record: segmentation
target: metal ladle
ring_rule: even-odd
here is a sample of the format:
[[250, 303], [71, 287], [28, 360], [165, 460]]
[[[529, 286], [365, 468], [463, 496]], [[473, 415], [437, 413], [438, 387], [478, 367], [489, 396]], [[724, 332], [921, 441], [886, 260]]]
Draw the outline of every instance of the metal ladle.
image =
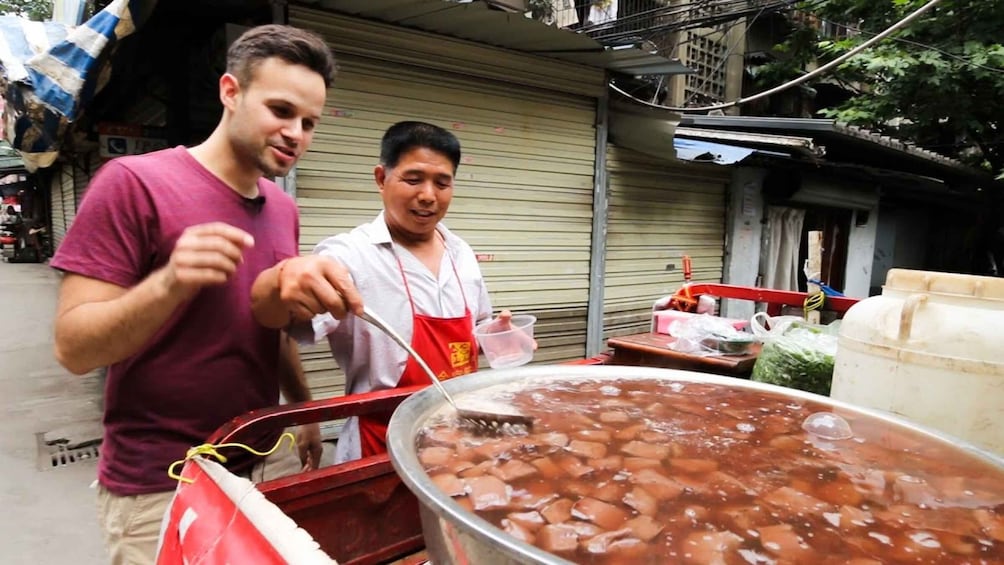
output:
[[378, 328], [391, 338], [408, 352], [416, 361], [436, 387], [455, 410], [459, 418], [478, 431], [489, 433], [499, 433], [504, 431], [508, 428], [523, 427], [527, 430], [532, 429], [533, 418], [526, 415], [497, 413], [460, 408], [421, 356], [391, 327], [387, 323], [368, 307], [364, 306], [364, 310], [361, 318]]

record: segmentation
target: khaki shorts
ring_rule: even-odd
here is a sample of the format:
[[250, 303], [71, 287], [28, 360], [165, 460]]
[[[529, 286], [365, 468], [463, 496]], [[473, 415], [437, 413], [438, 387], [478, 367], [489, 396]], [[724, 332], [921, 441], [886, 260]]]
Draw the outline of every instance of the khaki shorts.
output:
[[[112, 493], [99, 484], [97, 500], [99, 522], [112, 565], [155, 565], [162, 522], [174, 495], [174, 491], [128, 496], [120, 496]], [[294, 474], [301, 470], [300, 458], [285, 445], [284, 447], [257, 464], [245, 477], [256, 483]]]

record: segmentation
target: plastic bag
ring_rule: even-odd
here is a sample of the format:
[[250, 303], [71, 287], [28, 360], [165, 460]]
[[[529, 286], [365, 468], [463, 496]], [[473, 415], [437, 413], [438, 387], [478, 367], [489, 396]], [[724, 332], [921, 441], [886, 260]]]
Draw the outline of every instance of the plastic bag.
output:
[[734, 329], [733, 321], [710, 315], [700, 315], [684, 320], [679, 320], [672, 323], [669, 328], [669, 334], [677, 339], [668, 346], [673, 350], [685, 353], [704, 356], [721, 355], [739, 355], [747, 353], [754, 340], [751, 334]]
[[825, 326], [810, 324], [796, 316], [785, 316], [770, 318], [762, 312], [752, 316], [751, 325], [754, 335], [764, 343], [753, 370], [751, 380], [788, 387], [822, 395], [829, 395], [837, 346], [838, 322]]

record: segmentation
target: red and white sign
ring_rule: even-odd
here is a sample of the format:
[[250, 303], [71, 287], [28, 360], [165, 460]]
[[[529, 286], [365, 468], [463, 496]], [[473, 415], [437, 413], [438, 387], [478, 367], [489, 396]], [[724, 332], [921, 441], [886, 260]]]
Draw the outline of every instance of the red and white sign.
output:
[[218, 463], [196, 456], [185, 463], [181, 476], [192, 482], [180, 482], [167, 517], [167, 523], [163, 529], [157, 565], [221, 565], [243, 563], [262, 565], [283, 565], [287, 563], [329, 565], [336, 563], [321, 550], [313, 538], [260, 493], [250, 481], [233, 475]]

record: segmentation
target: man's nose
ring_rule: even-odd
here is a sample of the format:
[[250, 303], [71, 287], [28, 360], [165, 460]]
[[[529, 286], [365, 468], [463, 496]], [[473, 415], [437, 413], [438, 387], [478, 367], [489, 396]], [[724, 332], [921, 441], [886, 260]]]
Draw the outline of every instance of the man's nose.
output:
[[420, 201], [425, 202], [431, 202], [435, 200], [435, 188], [432, 180], [422, 182], [418, 186], [418, 193], [417, 195]]
[[296, 146], [303, 138], [304, 130], [300, 120], [290, 120], [282, 130], [281, 133], [288, 145]]

